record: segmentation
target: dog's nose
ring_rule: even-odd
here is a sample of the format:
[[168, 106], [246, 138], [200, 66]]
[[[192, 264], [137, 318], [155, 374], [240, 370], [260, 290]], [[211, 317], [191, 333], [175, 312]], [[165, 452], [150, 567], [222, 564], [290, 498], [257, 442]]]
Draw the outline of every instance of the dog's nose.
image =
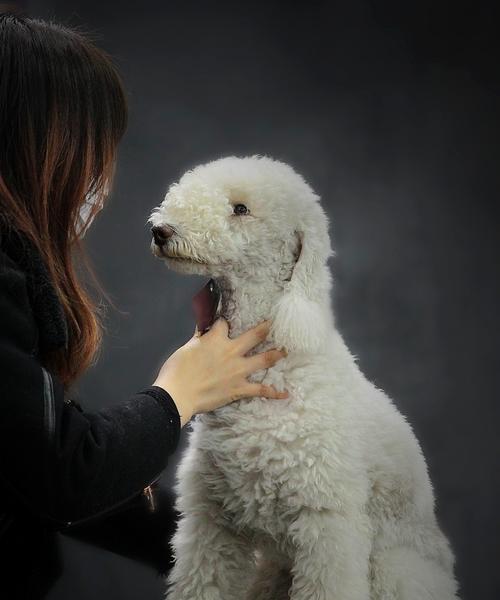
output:
[[168, 225], [163, 225], [159, 226], [152, 226], [151, 230], [155, 244], [160, 247], [166, 244], [169, 239], [175, 232], [173, 228]]

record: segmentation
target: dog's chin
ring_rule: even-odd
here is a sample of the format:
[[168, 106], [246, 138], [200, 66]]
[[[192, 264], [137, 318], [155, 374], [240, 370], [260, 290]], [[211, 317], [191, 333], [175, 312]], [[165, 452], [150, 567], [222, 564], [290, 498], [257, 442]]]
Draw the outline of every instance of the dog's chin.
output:
[[211, 275], [211, 266], [207, 263], [197, 259], [187, 256], [179, 256], [170, 254], [153, 243], [151, 248], [154, 255], [164, 261], [168, 268], [180, 273], [206, 275]]
[[170, 257], [166, 256], [163, 259], [167, 266], [174, 271], [185, 274], [205, 275], [210, 276], [211, 274], [211, 269], [209, 265], [204, 263], [187, 258]]

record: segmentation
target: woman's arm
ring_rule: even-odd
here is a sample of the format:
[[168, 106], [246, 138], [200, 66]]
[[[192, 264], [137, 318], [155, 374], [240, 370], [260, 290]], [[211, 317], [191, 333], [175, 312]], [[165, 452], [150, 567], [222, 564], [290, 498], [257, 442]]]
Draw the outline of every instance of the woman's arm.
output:
[[4, 497], [11, 500], [13, 506], [22, 504], [24, 508], [61, 523], [77, 521], [107, 510], [137, 494], [160, 475], [178, 444], [180, 432], [180, 417], [171, 396], [162, 388], [151, 386], [117, 405], [92, 413], [81, 412], [73, 405], [65, 402], [63, 385], [44, 368], [35, 355], [37, 329], [30, 307], [24, 274], [5, 254], [0, 253], [0, 484], [5, 491]]

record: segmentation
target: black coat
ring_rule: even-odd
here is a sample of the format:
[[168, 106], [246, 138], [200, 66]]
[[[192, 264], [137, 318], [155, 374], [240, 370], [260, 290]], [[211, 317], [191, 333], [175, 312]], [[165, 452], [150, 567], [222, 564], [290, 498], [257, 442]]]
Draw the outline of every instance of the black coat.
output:
[[45, 365], [42, 358], [48, 351], [63, 347], [67, 342], [67, 329], [63, 311], [49, 279], [47, 269], [35, 248], [21, 236], [3, 231], [0, 237], [0, 595], [6, 598], [42, 598], [60, 572], [61, 564], [58, 554], [58, 535], [73, 535], [120, 553], [150, 563], [161, 573], [166, 573], [170, 565], [168, 539], [174, 530], [176, 514], [172, 506], [172, 495], [155, 485], [157, 510], [151, 513], [144, 488], [157, 481], [179, 443], [180, 419], [175, 403], [169, 394], [159, 387], [150, 386], [111, 407], [95, 412], [85, 412], [71, 399], [60, 381]]

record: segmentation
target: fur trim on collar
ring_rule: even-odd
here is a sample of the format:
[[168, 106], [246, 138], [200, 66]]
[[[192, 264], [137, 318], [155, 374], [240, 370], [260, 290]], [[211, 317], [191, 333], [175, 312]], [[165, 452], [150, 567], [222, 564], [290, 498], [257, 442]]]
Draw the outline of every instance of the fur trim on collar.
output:
[[68, 341], [68, 329], [64, 311], [50, 278], [48, 270], [38, 250], [28, 238], [19, 232], [3, 229], [0, 233], [0, 246], [7, 255], [18, 264], [21, 270], [25, 272], [27, 281], [28, 293], [39, 331], [39, 349], [42, 354], [56, 350], [62, 347], [67, 347]]

